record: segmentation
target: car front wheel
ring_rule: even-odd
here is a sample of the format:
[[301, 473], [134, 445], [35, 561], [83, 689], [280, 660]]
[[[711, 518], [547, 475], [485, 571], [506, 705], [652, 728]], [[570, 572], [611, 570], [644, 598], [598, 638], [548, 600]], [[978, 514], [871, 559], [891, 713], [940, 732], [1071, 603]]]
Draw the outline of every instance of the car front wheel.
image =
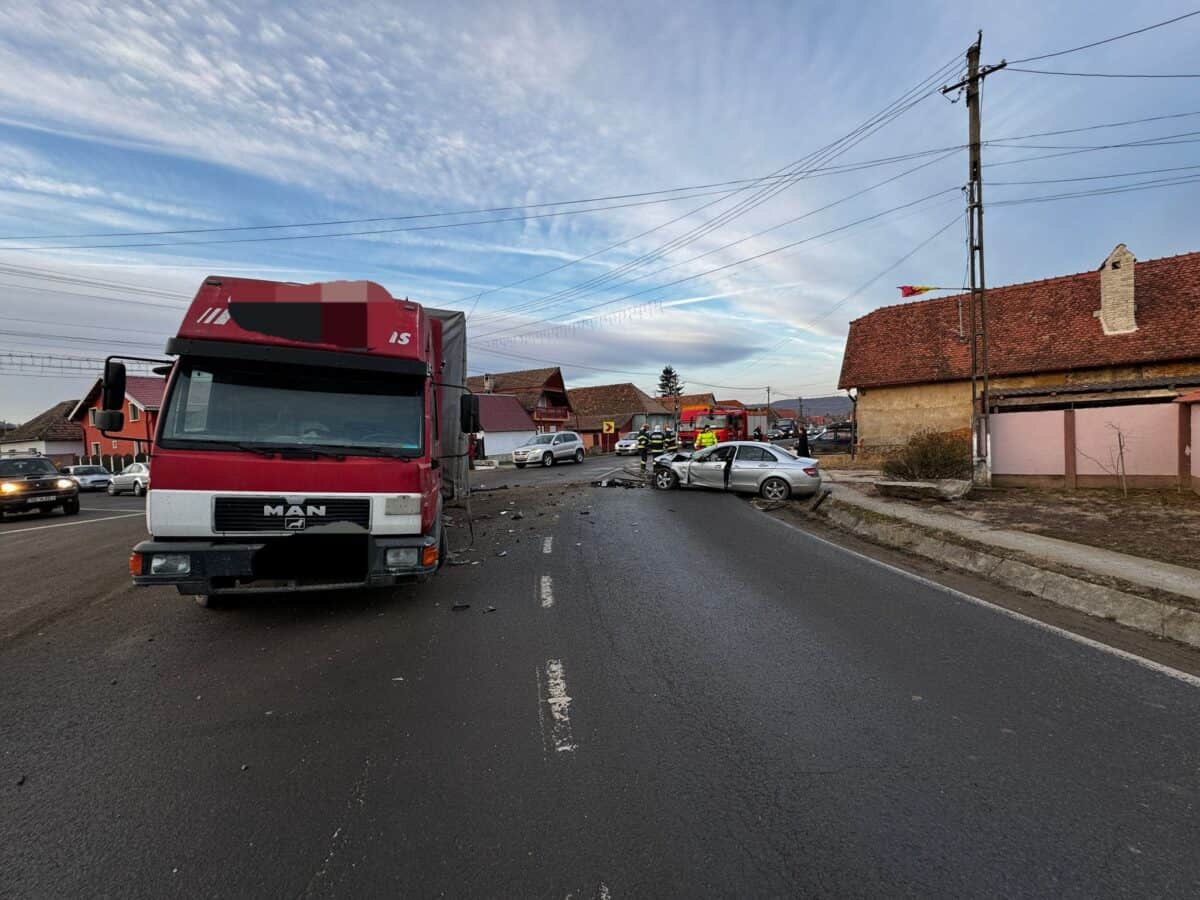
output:
[[775, 502], [788, 500], [791, 492], [790, 485], [784, 479], [773, 477], [765, 480], [760, 488], [760, 493], [763, 498]]
[[672, 470], [661, 468], [655, 471], [653, 479], [654, 486], [660, 490], [668, 490], [673, 489], [678, 486], [678, 477]]
[[551, 467], [554, 463], [554, 456], [550, 451], [544, 454], [541, 465], [544, 467]]

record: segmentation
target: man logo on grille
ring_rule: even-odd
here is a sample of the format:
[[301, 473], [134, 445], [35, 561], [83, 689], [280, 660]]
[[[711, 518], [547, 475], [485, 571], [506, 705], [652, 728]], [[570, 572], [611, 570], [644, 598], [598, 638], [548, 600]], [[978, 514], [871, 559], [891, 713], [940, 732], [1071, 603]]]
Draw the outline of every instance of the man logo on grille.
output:
[[326, 514], [326, 505], [308, 504], [302, 506], [298, 504], [289, 505], [280, 504], [276, 505], [263, 505], [263, 517], [284, 517], [284, 530], [305, 530], [308, 517], [323, 518]]

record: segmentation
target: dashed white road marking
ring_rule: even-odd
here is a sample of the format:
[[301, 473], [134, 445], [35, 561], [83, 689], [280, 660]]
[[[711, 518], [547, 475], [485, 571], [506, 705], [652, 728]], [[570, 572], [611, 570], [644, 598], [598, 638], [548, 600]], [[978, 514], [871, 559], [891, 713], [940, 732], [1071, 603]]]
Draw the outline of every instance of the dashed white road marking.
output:
[[551, 536], [543, 538], [542, 553], [548, 555], [552, 553], [553, 545], [553, 537]]
[[551, 743], [556, 753], [572, 752], [578, 747], [573, 738], [570, 718], [572, 698], [567, 693], [565, 668], [561, 659], [552, 659], [545, 662], [545, 673], [547, 696], [546, 701], [551, 713]]
[[92, 519], [86, 519], [72, 522], [38, 526], [27, 528], [15, 529], [10, 531], [0, 532], [0, 537], [4, 537], [49, 529], [91, 524], [106, 521], [135, 517], [144, 517], [145, 513], [139, 512]]
[[553, 588], [553, 580], [551, 576], [547, 575], [542, 575], [540, 581], [540, 592], [541, 606], [546, 609], [553, 607], [554, 603]]

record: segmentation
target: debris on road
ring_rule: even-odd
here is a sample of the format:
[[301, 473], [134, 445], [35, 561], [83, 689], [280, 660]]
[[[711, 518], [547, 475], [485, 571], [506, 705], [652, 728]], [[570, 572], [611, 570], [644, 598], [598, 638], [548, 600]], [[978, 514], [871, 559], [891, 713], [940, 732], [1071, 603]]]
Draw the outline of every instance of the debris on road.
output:
[[250, 768], [249, 764], [242, 764], [240, 768], [241, 768], [241, 771], [246, 771]]
[[495, 555], [498, 557], [505, 557], [509, 554], [508, 553], [507, 551], [500, 551]]
[[583, 516], [591, 515], [590, 514], [590, 510], [581, 510], [579, 514]]
[[524, 514], [519, 511], [515, 511], [512, 516], [512, 520], [519, 520], [524, 518]]
[[488, 606], [485, 611], [485, 613], [489, 613], [494, 612], [498, 609], [494, 606]]
[[597, 481], [591, 483], [594, 486], [605, 488], [611, 487], [634, 488], [643, 488], [648, 485], [648, 481], [635, 478], [615, 478], [611, 479], [604, 479]]
[[403, 676], [397, 676], [390, 679], [394, 682], [402, 682], [405, 680]]
[[471, 604], [465, 601], [456, 601], [451, 608], [454, 611], [459, 611], [469, 609]]
[[18, 786], [23, 786], [26, 782], [26, 775], [23, 774], [18, 777], [16, 784]]

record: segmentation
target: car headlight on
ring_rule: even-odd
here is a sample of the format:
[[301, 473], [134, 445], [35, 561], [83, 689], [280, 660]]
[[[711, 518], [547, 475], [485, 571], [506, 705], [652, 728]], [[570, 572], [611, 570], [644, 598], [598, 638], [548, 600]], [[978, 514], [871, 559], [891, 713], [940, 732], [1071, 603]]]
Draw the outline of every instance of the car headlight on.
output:
[[20, 488], [17, 484], [9, 482], [0, 483], [0, 493], [9, 494], [16, 492]]
[[155, 554], [151, 556], [150, 575], [186, 575], [190, 573], [190, 556], [186, 554]]
[[76, 482], [69, 478], [62, 478], [56, 481], [57, 488], [62, 489], [67, 489], [76, 485]]

